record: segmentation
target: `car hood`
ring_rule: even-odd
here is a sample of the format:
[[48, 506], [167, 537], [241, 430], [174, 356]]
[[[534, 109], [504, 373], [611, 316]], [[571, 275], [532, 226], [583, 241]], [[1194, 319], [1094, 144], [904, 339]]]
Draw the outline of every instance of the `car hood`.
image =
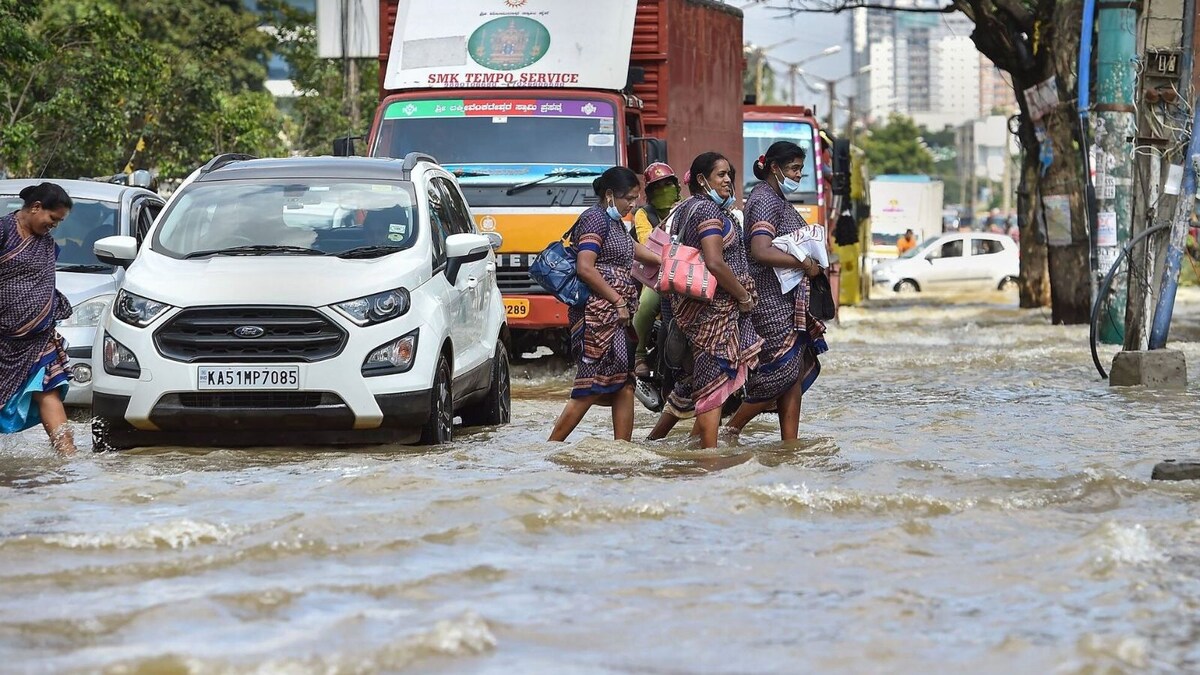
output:
[[347, 260], [330, 257], [275, 255], [263, 256], [216, 256], [191, 260], [177, 260], [148, 250], [140, 254], [127, 273], [122, 287], [133, 293], [177, 307], [225, 304], [280, 304], [320, 307], [399, 287], [413, 289], [427, 281], [430, 275], [429, 267], [415, 262], [411, 256], [399, 253], [372, 259]]
[[118, 275], [110, 273], [89, 273], [58, 271], [56, 275], [56, 288], [65, 295], [73, 306], [81, 302], [105, 293], [115, 293], [118, 283]]

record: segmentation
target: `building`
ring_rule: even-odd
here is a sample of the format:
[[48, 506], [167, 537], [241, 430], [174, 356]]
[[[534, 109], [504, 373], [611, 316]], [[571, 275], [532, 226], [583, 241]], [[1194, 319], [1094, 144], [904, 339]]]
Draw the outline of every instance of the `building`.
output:
[[[970, 38], [975, 25], [960, 13], [922, 13], [900, 12], [882, 8], [858, 8], [852, 11], [849, 21], [852, 72], [856, 72], [855, 91], [857, 107], [866, 111], [868, 124], [883, 121], [892, 113], [903, 114], [932, 129], [958, 126], [1003, 107], [1003, 101], [1014, 101], [1012, 91], [1001, 99], [994, 67], [979, 54]], [[941, 0], [881, 0], [882, 4], [898, 7], [942, 7]]]

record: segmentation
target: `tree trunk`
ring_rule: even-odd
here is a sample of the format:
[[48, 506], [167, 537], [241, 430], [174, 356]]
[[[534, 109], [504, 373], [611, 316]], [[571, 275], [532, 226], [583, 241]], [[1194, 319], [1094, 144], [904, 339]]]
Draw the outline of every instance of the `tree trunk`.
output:
[[1069, 243], [1057, 244], [1052, 237], [1049, 241], [1048, 265], [1051, 289], [1052, 323], [1057, 324], [1082, 324], [1090, 321], [1091, 289], [1090, 246], [1087, 220], [1082, 163], [1076, 140], [1077, 121], [1074, 116], [1074, 106], [1061, 106], [1042, 119], [1047, 139], [1054, 154], [1053, 162], [1043, 177], [1040, 185], [1043, 202], [1048, 195], [1065, 195], [1069, 201]]
[[1047, 249], [1038, 221], [1040, 210], [1037, 188], [1038, 183], [1039, 161], [1036, 153], [1025, 150], [1022, 155], [1021, 180], [1018, 195], [1018, 220], [1020, 232], [1020, 308], [1037, 308], [1049, 306], [1051, 302], [1050, 284], [1047, 263]]

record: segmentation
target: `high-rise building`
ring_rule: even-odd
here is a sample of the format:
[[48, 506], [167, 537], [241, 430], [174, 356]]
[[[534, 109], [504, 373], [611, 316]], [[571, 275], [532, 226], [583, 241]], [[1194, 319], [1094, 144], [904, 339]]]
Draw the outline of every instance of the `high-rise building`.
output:
[[[961, 125], [1004, 105], [991, 72], [995, 69], [979, 54], [970, 38], [974, 24], [960, 13], [913, 13], [881, 8], [859, 8], [852, 11], [849, 25], [852, 71], [858, 73], [855, 78], [856, 108], [865, 111], [869, 122], [882, 122], [892, 113], [903, 114], [932, 129]], [[893, 7], [942, 7], [942, 0], [880, 0]]]

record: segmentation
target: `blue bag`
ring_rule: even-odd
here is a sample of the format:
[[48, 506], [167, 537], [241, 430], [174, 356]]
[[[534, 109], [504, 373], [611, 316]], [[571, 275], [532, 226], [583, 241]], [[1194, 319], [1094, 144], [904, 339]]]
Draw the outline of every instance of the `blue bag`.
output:
[[577, 251], [572, 240], [577, 222], [558, 240], [547, 246], [532, 262], [529, 269], [530, 277], [544, 289], [562, 302], [570, 306], [580, 306], [587, 302], [591, 290], [577, 275]]

